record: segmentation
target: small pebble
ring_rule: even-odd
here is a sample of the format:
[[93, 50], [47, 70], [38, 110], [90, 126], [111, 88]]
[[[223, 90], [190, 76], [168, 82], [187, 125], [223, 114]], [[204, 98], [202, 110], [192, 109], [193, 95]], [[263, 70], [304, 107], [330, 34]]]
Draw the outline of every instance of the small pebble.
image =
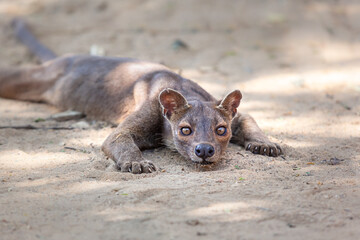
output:
[[51, 115], [50, 119], [57, 121], [66, 121], [80, 119], [84, 117], [85, 115], [83, 113], [75, 111], [64, 111], [66, 112], [62, 112], [55, 114]]
[[189, 48], [187, 44], [183, 41], [179, 39], [176, 39], [172, 44], [172, 46], [173, 50], [177, 51], [178, 50], [184, 50]]
[[90, 125], [85, 121], [79, 121], [79, 122], [72, 124], [71, 127], [79, 129], [86, 129], [90, 128]]
[[343, 159], [339, 159], [335, 157], [334, 158], [326, 159], [322, 160], [321, 162], [322, 164], [333, 165], [337, 165], [341, 163], [341, 162], [345, 160]]
[[96, 45], [92, 45], [90, 48], [90, 55], [93, 56], [105, 56], [105, 49], [103, 47]]
[[200, 221], [196, 219], [192, 220], [187, 220], [186, 223], [187, 224], [191, 226], [195, 226], [200, 224]]

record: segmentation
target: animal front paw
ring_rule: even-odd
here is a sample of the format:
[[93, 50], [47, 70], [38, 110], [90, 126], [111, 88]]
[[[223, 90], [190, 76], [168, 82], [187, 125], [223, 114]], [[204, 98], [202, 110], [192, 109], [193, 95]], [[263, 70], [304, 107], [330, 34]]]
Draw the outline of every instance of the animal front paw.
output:
[[140, 161], [118, 161], [116, 164], [117, 168], [122, 172], [130, 172], [134, 174], [147, 173], [151, 173], [156, 171], [156, 167], [155, 166], [151, 161], [147, 160], [144, 160]]
[[269, 141], [265, 142], [249, 141], [245, 143], [246, 149], [248, 151], [250, 151], [255, 154], [259, 154], [274, 157], [276, 157], [282, 154], [283, 154], [283, 152], [281, 148], [277, 143], [273, 143]]

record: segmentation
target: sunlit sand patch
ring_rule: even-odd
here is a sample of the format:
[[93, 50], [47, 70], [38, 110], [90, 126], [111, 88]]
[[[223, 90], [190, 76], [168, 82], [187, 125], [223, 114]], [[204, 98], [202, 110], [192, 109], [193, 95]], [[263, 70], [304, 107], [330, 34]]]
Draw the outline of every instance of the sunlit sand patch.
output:
[[102, 182], [86, 181], [82, 181], [84, 182], [76, 183], [72, 184], [72, 186], [69, 186], [66, 190], [67, 192], [76, 193], [83, 193], [93, 191], [93, 192], [101, 189], [106, 188], [114, 187], [118, 186], [118, 183], [112, 182]]
[[0, 13], [3, 14], [16, 15], [16, 16], [29, 14], [41, 8], [41, 2], [36, 0], [21, 0], [23, 1], [10, 2], [12, 3], [6, 2], [1, 2], [0, 5]]
[[121, 207], [121, 209], [117, 209], [109, 208], [100, 212], [93, 213], [104, 218], [108, 221], [118, 221], [129, 220], [139, 218], [139, 215], [144, 217], [144, 214], [151, 213], [158, 211], [158, 209], [153, 207], [140, 205], [135, 206], [137, 207]]
[[341, 66], [322, 68], [318, 70], [317, 69], [309, 70], [310, 69], [297, 70], [302, 73], [300, 75], [296, 70], [282, 73], [272, 74], [268, 74], [255, 77], [251, 80], [251, 84], [234, 84], [234, 87], [244, 86], [243, 87], [242, 91], [252, 93], [263, 93], [267, 95], [274, 93], [278, 94], [280, 89], [282, 94], [293, 95], [300, 92], [304, 92], [304, 89], [308, 91], [321, 91], [335, 89], [339, 88], [343, 90], [346, 89], [354, 89], [354, 87], [360, 85], [360, 69], [357, 67], [358, 63], [355, 63], [349, 66]]
[[209, 206], [200, 208], [187, 212], [187, 215], [194, 217], [212, 217], [218, 215], [221, 220], [222, 221], [230, 222], [233, 221], [249, 220], [253, 219], [260, 218], [263, 214], [259, 212], [254, 212], [254, 207], [248, 203], [242, 202], [225, 202], [221, 203], [210, 204]]
[[17, 150], [7, 150], [1, 152], [0, 161], [1, 165], [6, 169], [13, 169], [11, 168], [18, 169], [31, 169], [47, 167], [52, 168], [64, 164], [74, 163], [79, 162], [79, 157], [73, 157], [66, 153], [61, 152], [56, 154], [49, 152], [41, 152], [37, 151], [37, 152], [33, 154], [27, 153], [23, 151]]

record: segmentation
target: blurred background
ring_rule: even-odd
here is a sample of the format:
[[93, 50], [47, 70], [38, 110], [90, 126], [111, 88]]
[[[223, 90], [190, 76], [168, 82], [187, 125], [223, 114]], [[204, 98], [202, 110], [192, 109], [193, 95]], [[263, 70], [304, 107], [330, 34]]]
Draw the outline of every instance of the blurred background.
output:
[[[124, 0], [120, 1], [100, 0], [0, 0], [0, 40], [1, 44], [0, 59], [0, 67], [36, 64], [35, 60], [24, 47], [15, 40], [9, 25], [12, 18], [21, 17], [26, 19], [37, 37], [59, 55], [68, 53], [131, 57], [162, 63], [198, 83], [218, 98], [238, 87], [243, 93], [242, 110], [249, 111], [257, 118], [279, 119], [279, 115], [298, 120], [300, 116], [316, 119], [349, 114], [352, 109], [354, 114], [359, 115], [360, 69], [360, 1], [322, 0], [317, 1], [303, 0], [290, 1], [282, 0], [253, 0], [249, 1], [235, 0], [218, 1], [214, 0], [181, 1], [169, 0]], [[277, 123], [269, 122], [269, 127], [274, 127]]]
[[[67, 53], [88, 53], [92, 50], [106, 55], [131, 57], [160, 62], [176, 69], [181, 69], [184, 76], [193, 78], [202, 83], [216, 95], [221, 95], [236, 84], [258, 78], [275, 79], [286, 78], [301, 86], [322, 84], [321, 80], [333, 85], [335, 81], [360, 81], [356, 66], [360, 60], [360, 5], [358, 1], [330, 0], [326, 1], [300, 0], [293, 1], [279, 0], [256, 0], [250, 1], [232, 0], [220, 1], [212, 0], [184, 1], [166, 0], [130, 0], [126, 1], [96, 0], [0, 0], [1, 50], [0, 55], [1, 65], [16, 65], [34, 62], [26, 50], [15, 41], [8, 26], [10, 19], [16, 16], [25, 17], [40, 40], [60, 55]], [[274, 86], [274, 81], [255, 86], [268, 90]], [[342, 70], [352, 71], [346, 74]], [[316, 84], [311, 80], [316, 78]], [[328, 76], [325, 80], [324, 74]]]

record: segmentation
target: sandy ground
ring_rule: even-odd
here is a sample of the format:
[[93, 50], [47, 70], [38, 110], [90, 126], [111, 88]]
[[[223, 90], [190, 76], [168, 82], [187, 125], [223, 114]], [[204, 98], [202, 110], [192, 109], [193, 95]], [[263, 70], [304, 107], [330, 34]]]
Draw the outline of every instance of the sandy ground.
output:
[[[58, 53], [88, 53], [93, 44], [104, 50], [107, 55], [126, 56], [164, 63], [199, 83], [218, 98], [236, 88], [241, 89], [244, 97], [239, 110], [252, 114], [270, 138], [284, 146], [285, 156], [276, 158], [256, 156], [235, 145], [230, 146], [223, 161], [211, 169], [205, 169], [185, 161], [177, 154], [163, 148], [145, 152], [146, 157], [154, 161], [162, 170], [152, 174], [135, 175], [117, 172], [99, 149], [103, 141], [113, 128], [107, 124], [84, 119], [90, 126], [86, 129], [64, 130], [30, 130], [0, 129], [0, 239], [219, 239], [359, 239], [360, 230], [360, 5], [358, 1], [199, 1], [131, 0], [122, 1], [68, 0], [0, 0], [0, 67], [36, 64], [34, 59], [12, 36], [8, 21], [14, 16], [22, 16], [26, 18], [39, 38]], [[38, 118], [46, 119], [57, 111], [53, 106], [0, 99], [0, 126], [32, 125], [40, 128], [77, 125], [79, 120], [59, 123], [52, 120], [36, 122]], [[186, 43], [188, 49], [178, 49], [174, 43], [178, 38]]]

